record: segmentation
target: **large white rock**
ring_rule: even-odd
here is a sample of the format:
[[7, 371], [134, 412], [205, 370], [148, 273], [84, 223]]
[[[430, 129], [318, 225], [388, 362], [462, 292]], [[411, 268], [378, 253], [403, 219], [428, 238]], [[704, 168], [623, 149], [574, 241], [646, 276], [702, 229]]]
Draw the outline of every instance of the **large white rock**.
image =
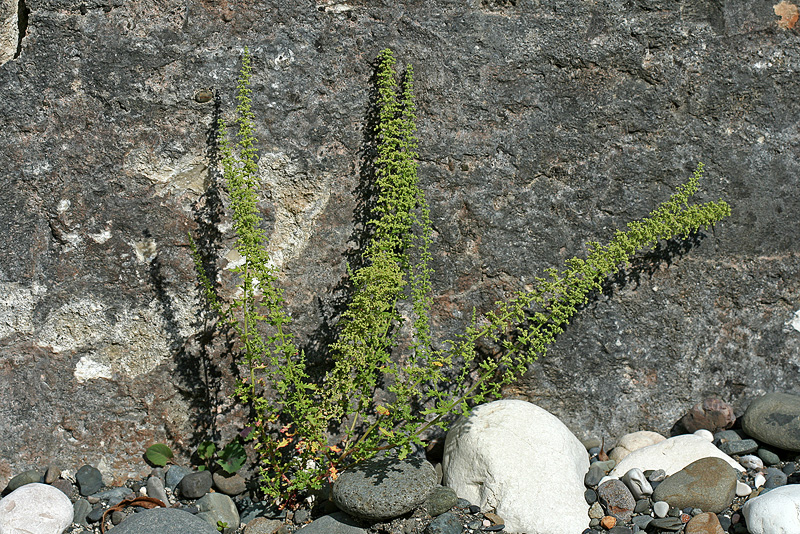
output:
[[61, 534], [71, 524], [73, 517], [73, 505], [65, 494], [53, 486], [37, 483], [23, 485], [0, 500], [0, 534]]
[[743, 508], [743, 512], [749, 532], [753, 534], [787, 534], [800, 532], [800, 485], [794, 484], [775, 488], [764, 494], [747, 501]]
[[673, 437], [652, 445], [635, 450], [621, 460], [608, 476], [619, 478], [632, 468], [638, 468], [643, 471], [663, 469], [667, 475], [671, 475], [697, 460], [708, 457], [715, 457], [723, 459], [739, 472], [744, 471], [741, 465], [716, 447], [701, 436], [692, 434]]
[[536, 405], [521, 400], [500, 400], [476, 407], [468, 418], [460, 418], [449, 431], [446, 439], [443, 463], [445, 484], [455, 490], [457, 494], [485, 510], [494, 510], [504, 521], [507, 533], [544, 534], [572, 534], [583, 531], [588, 523], [588, 505], [585, 501], [583, 479], [589, 467], [588, 455], [582, 444], [559, 419]]
[[663, 435], [650, 431], [637, 431], [623, 436], [609, 454], [609, 458], [618, 463], [624, 458], [632, 452], [641, 448], [658, 443], [666, 439]]

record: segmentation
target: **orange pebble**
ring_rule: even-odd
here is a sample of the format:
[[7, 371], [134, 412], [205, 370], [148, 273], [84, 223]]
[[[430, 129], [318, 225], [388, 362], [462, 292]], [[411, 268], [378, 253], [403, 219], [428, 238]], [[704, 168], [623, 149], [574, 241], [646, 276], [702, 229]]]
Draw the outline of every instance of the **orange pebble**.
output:
[[617, 522], [617, 521], [616, 517], [612, 516], [605, 516], [601, 519], [600, 523], [602, 527], [609, 530], [615, 526]]

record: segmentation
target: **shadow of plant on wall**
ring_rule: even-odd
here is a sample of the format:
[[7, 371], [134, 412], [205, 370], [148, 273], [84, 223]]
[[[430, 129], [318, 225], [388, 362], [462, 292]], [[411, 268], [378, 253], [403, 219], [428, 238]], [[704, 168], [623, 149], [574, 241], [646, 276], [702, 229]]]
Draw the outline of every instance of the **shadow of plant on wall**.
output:
[[[198, 277], [207, 302], [217, 315], [217, 325], [234, 334], [236, 356], [240, 372], [234, 396], [251, 410], [252, 424], [249, 437], [258, 456], [263, 494], [291, 506], [299, 495], [337, 477], [339, 472], [385, 449], [397, 449], [403, 458], [430, 428], [446, 429], [450, 417], [468, 412], [471, 406], [498, 396], [502, 388], [523, 374], [548, 348], [591, 295], [602, 290], [607, 278], [665, 240], [692, 236], [700, 227], [712, 225], [731, 212], [725, 201], [690, 204], [704, 170], [700, 163], [690, 180], [648, 216], [617, 231], [609, 243], [587, 242], [587, 258], [569, 258], [563, 270], [548, 269], [530, 290], [516, 292], [483, 315], [476, 315], [457, 339], [432, 342], [428, 319], [431, 300], [429, 249], [431, 234], [427, 203], [418, 183], [413, 71], [409, 64], [398, 78], [393, 53], [386, 48], [378, 56], [375, 79], [375, 124], [366, 146], [373, 183], [361, 185], [363, 215], [366, 219], [359, 255], [351, 259], [347, 283], [351, 293], [335, 327], [337, 336], [326, 346], [330, 361], [325, 375], [311, 378], [304, 352], [299, 349], [290, 330], [290, 320], [266, 247], [267, 239], [257, 207], [257, 151], [251, 103], [249, 51], [244, 52], [238, 85], [235, 144], [228, 139], [227, 125], [220, 119], [217, 138], [219, 155], [235, 233], [235, 248], [243, 260], [233, 271], [238, 287], [222, 296], [214, 270], [213, 254], [201, 253], [203, 243], [192, 242]], [[499, 349], [490, 355], [475, 348], [483, 339]]]

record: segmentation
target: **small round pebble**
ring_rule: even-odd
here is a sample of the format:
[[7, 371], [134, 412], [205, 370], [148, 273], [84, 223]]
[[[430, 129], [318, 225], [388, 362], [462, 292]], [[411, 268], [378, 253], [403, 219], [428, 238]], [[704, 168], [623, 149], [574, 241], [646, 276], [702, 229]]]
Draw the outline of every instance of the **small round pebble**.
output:
[[91, 495], [99, 491], [103, 485], [102, 476], [99, 470], [92, 466], [88, 465], [83, 465], [77, 472], [75, 476], [79, 489], [81, 495], [86, 496]]
[[669, 504], [663, 501], [658, 501], [653, 503], [652, 507], [654, 513], [657, 518], [662, 518], [666, 517], [669, 512]]
[[764, 464], [769, 465], [775, 465], [779, 463], [780, 459], [778, 455], [771, 451], [763, 448], [759, 448], [756, 453], [759, 458], [763, 460]]
[[585, 501], [586, 499], [587, 504], [591, 505], [597, 502], [598, 497], [596, 492], [593, 489], [587, 488], [584, 493]]

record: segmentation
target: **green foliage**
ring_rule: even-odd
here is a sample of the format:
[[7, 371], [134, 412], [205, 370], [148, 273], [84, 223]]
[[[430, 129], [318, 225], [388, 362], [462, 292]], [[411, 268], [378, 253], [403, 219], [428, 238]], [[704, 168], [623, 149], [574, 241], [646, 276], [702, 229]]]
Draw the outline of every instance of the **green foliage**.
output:
[[173, 453], [169, 447], [165, 444], [157, 443], [148, 448], [145, 453], [145, 458], [153, 465], [159, 467], [165, 466], [173, 456]]
[[[432, 424], [446, 429], [447, 417], [498, 395], [502, 386], [515, 380], [545, 351], [592, 292], [601, 292], [604, 279], [662, 240], [684, 237], [727, 216], [731, 211], [724, 201], [690, 204], [704, 170], [701, 163], [690, 180], [647, 217], [617, 232], [609, 243], [587, 242], [588, 257], [569, 259], [564, 270], [549, 269], [531, 290], [517, 292], [510, 299], [496, 303], [493, 311], [474, 318], [461, 337], [433, 348], [429, 319], [431, 302], [430, 261], [431, 226], [428, 207], [418, 181], [413, 72], [409, 64], [398, 81], [393, 53], [388, 49], [379, 53], [377, 72], [378, 117], [375, 132], [376, 157], [374, 163], [377, 198], [369, 226], [372, 236], [362, 253], [362, 266], [349, 273], [353, 297], [338, 322], [339, 335], [329, 348], [334, 365], [319, 385], [306, 372], [305, 359], [288, 331], [289, 317], [269, 258], [257, 208], [258, 170], [249, 85], [251, 70], [249, 52], [245, 49], [237, 92], [236, 146], [230, 144], [225, 124], [220, 120], [218, 140], [225, 183], [230, 198], [236, 249], [245, 261], [236, 271], [239, 290], [227, 303], [220, 299], [204, 270], [198, 248], [192, 243], [199, 281], [212, 308], [238, 335], [243, 372], [235, 395], [252, 409], [254, 449], [260, 455], [261, 487], [266, 495], [290, 504], [295, 496], [337, 476], [338, 472], [382, 449], [398, 447], [403, 455]], [[475, 347], [480, 339], [490, 340], [503, 349], [496, 356], [480, 356]], [[380, 405], [373, 400], [378, 388], [385, 387], [392, 397]], [[344, 439], [329, 444], [327, 431], [343, 429]], [[206, 446], [204, 456], [216, 451]], [[453, 392], [452, 384], [464, 385]]]
[[200, 471], [208, 469], [209, 470], [216, 466], [229, 475], [236, 473], [243, 466], [247, 459], [247, 454], [242, 439], [238, 437], [227, 444], [223, 449], [218, 451], [215, 444], [211, 441], [205, 441], [199, 444], [196, 453], [197, 458], [204, 464], [197, 467]]

